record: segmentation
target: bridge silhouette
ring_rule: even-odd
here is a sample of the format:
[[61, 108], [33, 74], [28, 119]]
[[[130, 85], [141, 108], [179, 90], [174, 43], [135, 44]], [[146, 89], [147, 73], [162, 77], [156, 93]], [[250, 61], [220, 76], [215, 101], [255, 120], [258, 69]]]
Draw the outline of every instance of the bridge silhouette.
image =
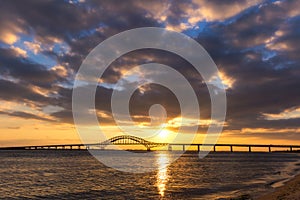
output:
[[105, 141], [100, 143], [99, 146], [102, 147], [113, 144], [114, 145], [141, 145], [145, 146], [148, 151], [152, 148], [156, 147], [160, 147], [165, 146], [170, 144], [166, 143], [159, 143], [148, 141], [142, 138], [134, 136], [128, 135], [123, 135], [119, 136], [116, 136]]
[[100, 149], [104, 149], [110, 145], [130, 145], [128, 146], [143, 145], [149, 152], [153, 148], [157, 147], [161, 147], [168, 146], [168, 150], [172, 150], [172, 147], [181, 146], [183, 151], [185, 151], [187, 147], [197, 147], [197, 152], [201, 151], [201, 147], [206, 146], [211, 147], [214, 152], [217, 151], [216, 147], [227, 147], [230, 152], [234, 152], [234, 147], [243, 147], [248, 149], [248, 152], [252, 152], [252, 148], [266, 148], [271, 153], [273, 148], [280, 149], [284, 148], [291, 152], [295, 150], [300, 151], [300, 145], [275, 145], [269, 144], [271, 145], [259, 144], [199, 144], [191, 143], [193, 144], [175, 143], [163, 143], [148, 141], [142, 138], [134, 136], [128, 135], [119, 135], [121, 136], [116, 136], [102, 142], [97, 143], [85, 144], [69, 144], [47, 145], [21, 146], [15, 147], [0, 147], [0, 150], [32, 150], [55, 149]]

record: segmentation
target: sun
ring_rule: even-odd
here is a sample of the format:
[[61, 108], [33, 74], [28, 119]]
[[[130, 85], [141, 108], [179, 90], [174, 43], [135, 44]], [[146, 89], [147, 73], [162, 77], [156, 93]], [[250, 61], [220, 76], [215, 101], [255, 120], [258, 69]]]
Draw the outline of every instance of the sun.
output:
[[162, 139], [164, 139], [168, 137], [169, 135], [169, 131], [165, 129], [161, 130], [158, 134], [158, 137]]

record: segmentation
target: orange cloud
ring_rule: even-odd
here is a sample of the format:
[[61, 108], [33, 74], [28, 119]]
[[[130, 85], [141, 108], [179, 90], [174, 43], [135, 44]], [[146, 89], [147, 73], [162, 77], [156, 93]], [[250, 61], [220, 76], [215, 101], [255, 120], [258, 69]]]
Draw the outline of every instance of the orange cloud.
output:
[[[203, 0], [193, 0], [192, 3], [177, 2], [179, 3], [175, 5], [167, 1], [164, 1], [153, 3], [150, 2], [136, 3], [136, 6], [147, 11], [146, 17], [152, 18], [156, 20], [161, 23], [165, 23], [168, 30], [181, 31], [191, 28], [195, 27], [198, 22], [203, 20], [208, 21], [222, 21], [229, 18], [234, 16], [248, 8], [262, 2], [262, 0], [240, 1], [236, 1], [232, 3], [215, 3], [215, 1]], [[174, 17], [174, 14], [170, 8], [170, 7], [178, 7], [177, 11], [178, 10], [182, 11], [178, 17], [182, 18], [182, 19], [186, 18], [185, 22], [180, 23], [175, 25], [168, 22], [168, 17]]]
[[50, 91], [34, 85], [30, 85], [30, 89], [35, 93], [39, 94], [46, 97], [49, 95]]
[[7, 44], [11, 45], [18, 41], [19, 37], [18, 38], [18, 33], [22, 32], [22, 31], [19, 27], [12, 23], [8, 23], [4, 22], [5, 23], [1, 25], [0, 34], [0, 41], [1, 41]]
[[231, 77], [230, 77], [223, 72], [219, 71], [219, 77], [220, 77], [222, 82], [226, 89], [228, 88], [232, 88], [235, 82], [235, 80]]
[[17, 35], [10, 32], [5, 32], [1, 34], [0, 35], [0, 40], [5, 43], [8, 44], [12, 45], [13, 44], [19, 39]]
[[21, 112], [31, 114], [41, 118], [42, 119], [47, 119], [51, 120], [52, 118], [37, 108], [34, 104], [28, 103], [21, 103], [10, 101], [0, 100], [0, 111], [7, 112], [5, 113]]
[[57, 65], [51, 68], [51, 70], [55, 72], [55, 73], [61, 77], [66, 77], [68, 74], [68, 72], [64, 66], [60, 65]]
[[[279, 129], [267, 128], [243, 128], [241, 131], [241, 133], [275, 133], [273, 132], [280, 133], [299, 133], [300, 131], [300, 129], [294, 128]], [[263, 135], [262, 136], [263, 138]]]
[[41, 50], [41, 48], [40, 43], [37, 43], [25, 41], [24, 43], [29, 50], [30, 50], [35, 54], [39, 53]]
[[16, 56], [23, 57], [27, 57], [27, 52], [24, 50], [18, 47], [12, 46], [11, 49], [13, 49], [16, 54]]
[[265, 113], [262, 115], [266, 118], [264, 119], [270, 120], [274, 120], [287, 119], [300, 118], [300, 108], [294, 108], [290, 109], [287, 109], [282, 112], [278, 114], [269, 114]]

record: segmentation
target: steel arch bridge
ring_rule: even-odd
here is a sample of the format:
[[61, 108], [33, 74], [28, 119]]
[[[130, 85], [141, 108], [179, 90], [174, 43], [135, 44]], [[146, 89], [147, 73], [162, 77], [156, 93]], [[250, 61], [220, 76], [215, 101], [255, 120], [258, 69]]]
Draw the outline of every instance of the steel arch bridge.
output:
[[141, 145], [145, 146], [148, 151], [149, 151], [152, 149], [150, 148], [159, 147], [165, 146], [170, 144], [166, 143], [157, 143], [145, 140], [145, 139], [134, 136], [128, 135], [122, 135], [120, 136], [116, 136], [109, 139], [100, 143], [99, 144], [100, 147], [103, 148], [108, 145]]

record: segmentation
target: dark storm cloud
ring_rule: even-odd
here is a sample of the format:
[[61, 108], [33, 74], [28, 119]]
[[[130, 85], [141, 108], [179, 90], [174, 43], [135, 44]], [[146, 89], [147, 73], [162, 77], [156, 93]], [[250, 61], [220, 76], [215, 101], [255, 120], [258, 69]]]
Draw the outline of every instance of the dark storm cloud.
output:
[[44, 117], [43, 117], [29, 113], [19, 111], [11, 112], [6, 112], [0, 111], [0, 114], [8, 115], [9, 116], [18, 117], [26, 119], [33, 119], [45, 121], [53, 122], [55, 121]]
[[[16, 29], [23, 34], [33, 34], [35, 40], [41, 41], [43, 43], [53, 43], [57, 40], [66, 42], [70, 47], [71, 54], [59, 55], [53, 52], [43, 51], [47, 55], [56, 56], [58, 61], [62, 63], [66, 63], [72, 68], [77, 70], [83, 59], [95, 45], [102, 41], [107, 37], [111, 35], [127, 29], [134, 28], [146, 25], [151, 26], [157, 25], [156, 21], [143, 15], [143, 11], [139, 11], [132, 6], [129, 8], [127, 2], [119, 2], [117, 6], [112, 6], [111, 2], [101, 1], [90, 2], [87, 4], [79, 4], [73, 5], [67, 2], [59, 1], [46, 1], [42, 2], [34, 1], [29, 1], [22, 5], [18, 2], [10, 1], [3, 1], [1, 5], [0, 11], [1, 22], [8, 24], [13, 24]], [[66, 109], [66, 112], [70, 111], [71, 97], [71, 91], [57, 86], [55, 84], [66, 82], [53, 71], [48, 69], [44, 66], [30, 61], [26, 58], [17, 57], [12, 51], [5, 48], [1, 48], [0, 55], [0, 71], [2, 76], [17, 80], [20, 85], [7, 81], [1, 81], [2, 90], [1, 98], [7, 100], [15, 100], [21, 102], [25, 100], [35, 101], [38, 104], [48, 101], [42, 95], [36, 94], [33, 90], [23, 85], [34, 85], [47, 88], [53, 92], [56, 92], [59, 100], [50, 98], [48, 103], [61, 106]], [[104, 33], [96, 32], [92, 30], [104, 26]], [[100, 107], [104, 109], [108, 109], [107, 103], [102, 102]], [[112, 75], [117, 72], [111, 71]]]
[[14, 77], [15, 78], [25, 82], [34, 84], [40, 86], [44, 87], [48, 87], [59, 78], [55, 73], [54, 71], [47, 70], [47, 68], [43, 65], [32, 62], [25, 58], [22, 58], [16, 57], [15, 53], [11, 50], [0, 48], [0, 67], [1, 65], [0, 71], [1, 75]]
[[[154, 19], [148, 18], [144, 15], [145, 11], [136, 8], [134, 2], [129, 6], [130, 2], [120, 1], [115, 2], [109, 1], [89, 1], [86, 3], [71, 4], [66, 1], [29, 1], [22, 5], [17, 1], [2, 1], [0, 11], [0, 17], [2, 22], [13, 24], [23, 30], [22, 33], [28, 34], [32, 32], [35, 36], [35, 39], [42, 41], [44, 43], [53, 43], [57, 39], [64, 41], [70, 45], [73, 53], [78, 54], [85, 57], [88, 52], [97, 44], [106, 38], [112, 35], [128, 29], [146, 26], [158, 26], [159, 24]], [[100, 28], [104, 29], [100, 32], [96, 31]], [[12, 18], [10, 13], [14, 13]]]
[[64, 110], [62, 111], [56, 112], [51, 114], [51, 116], [56, 117], [58, 119], [59, 119], [60, 122], [66, 123], [70, 123], [70, 124], [74, 123], [73, 118], [72, 111], [70, 110]]
[[[199, 104], [201, 111], [201, 117], [208, 118], [210, 117], [210, 102], [208, 90], [206, 85], [203, 81], [201, 76], [189, 62], [175, 54], [160, 50], [147, 49], [131, 52], [126, 54], [112, 63], [107, 73], [104, 73], [104, 81], [111, 83], [115, 83], [122, 75], [118, 70], [123, 70], [130, 71], [133, 67], [138, 66], [142, 64], [149, 63], [158, 63], [166, 65], [171, 67], [181, 73], [188, 80], [195, 91], [198, 98]], [[167, 109], [169, 118], [180, 115], [179, 104], [173, 93], [165, 88], [161, 87], [157, 85], [151, 85], [146, 92], [142, 93], [137, 91], [132, 98], [132, 114], [141, 115], [148, 115], [148, 111], [151, 105], [157, 103], [161, 103]], [[116, 73], [112, 73], [113, 70]]]
[[16, 83], [9, 81], [4, 80], [0, 80], [0, 94], [1, 94], [0, 98], [3, 100], [11, 101], [24, 102], [34, 102], [39, 105], [40, 104], [47, 105], [51, 100], [48, 98], [44, 96], [34, 92], [33, 90], [21, 84]]
[[[33, 30], [37, 37], [44, 42], [52, 42], [51, 37], [62, 39], [68, 39], [67, 34], [75, 33], [80, 31], [84, 29], [88, 29], [94, 26], [98, 23], [97, 17], [98, 17], [97, 13], [91, 9], [81, 6], [77, 6], [64, 1], [54, 0], [56, 1], [40, 1], [30, 0], [23, 4], [20, 4], [20, 2], [7, 0], [1, 2], [2, 6], [1, 7], [5, 14], [9, 9], [9, 13], [14, 13], [14, 17], [12, 23], [16, 23], [20, 26], [22, 26], [22, 30], [29, 32], [31, 28]], [[7, 20], [11, 20], [5, 16], [1, 16]]]
[[228, 39], [230, 39], [233, 44], [239, 47], [244, 48], [252, 47], [258, 45], [264, 44], [265, 40], [271, 37], [278, 28], [279, 24], [284, 22], [286, 18], [285, 14], [285, 10], [274, 4], [268, 4], [260, 8], [254, 7], [245, 14], [238, 18], [234, 23], [230, 24], [224, 28], [224, 33]]
[[272, 44], [271, 43], [269, 48], [274, 49], [278, 51], [280, 55], [288, 57], [289, 59], [298, 63], [300, 61], [299, 57], [300, 45], [300, 36], [299, 38], [300, 32], [300, 25], [299, 27], [300, 21], [300, 16], [293, 18], [286, 22], [281, 25], [280, 30], [284, 34], [280, 37], [277, 37], [273, 43]]
[[[72, 104], [72, 89], [62, 88], [64, 87], [58, 87], [56, 89], [60, 95], [59, 99], [54, 101], [55, 102], [49, 102], [53, 105], [59, 106], [63, 108], [64, 108], [64, 110], [51, 113], [51, 116], [57, 118], [58, 121], [65, 123], [73, 123]], [[105, 112], [109, 114], [111, 113], [111, 107], [110, 102], [111, 104], [110, 98], [112, 93], [112, 89], [108, 89], [104, 87], [98, 86], [96, 91], [95, 102], [96, 111]], [[78, 110], [82, 116], [90, 116], [91, 114], [89, 109], [93, 109], [91, 108], [83, 108], [79, 107]], [[84, 90], [85, 92], [87, 86], [83, 86], [78, 89], [83, 91], [82, 92], [82, 98], [84, 98]], [[105, 123], [112, 122], [112, 120], [103, 119], [99, 115], [99, 118], [101, 118], [101, 121], [105, 121]], [[91, 122], [87, 121], [84, 123], [88, 124]]]
[[[259, 9], [253, 7], [228, 25], [221, 23], [214, 23], [205, 31], [198, 36], [198, 40], [208, 51], [220, 69], [235, 80], [234, 86], [227, 91], [228, 102], [227, 121], [228, 125], [227, 130], [235, 129], [239, 130], [246, 127], [253, 128], [294, 128], [299, 126], [298, 119], [274, 120], [267, 120], [263, 118], [263, 113], [269, 113], [278, 114], [286, 109], [300, 107], [300, 94], [297, 89], [300, 87], [299, 70], [299, 61], [296, 52], [298, 53], [299, 33], [297, 24], [299, 16], [288, 20], [287, 12], [288, 14], [287, 5], [290, 1], [287, 1], [280, 5], [268, 3]], [[269, 49], [267, 45], [267, 40], [273, 37], [275, 37], [274, 42], [274, 47], [278, 43], [286, 43], [290, 51], [282, 48], [276, 49]], [[274, 33], [279, 30], [284, 31], [283, 35], [278, 36]], [[268, 53], [273, 53], [273, 57], [267, 58]]]

